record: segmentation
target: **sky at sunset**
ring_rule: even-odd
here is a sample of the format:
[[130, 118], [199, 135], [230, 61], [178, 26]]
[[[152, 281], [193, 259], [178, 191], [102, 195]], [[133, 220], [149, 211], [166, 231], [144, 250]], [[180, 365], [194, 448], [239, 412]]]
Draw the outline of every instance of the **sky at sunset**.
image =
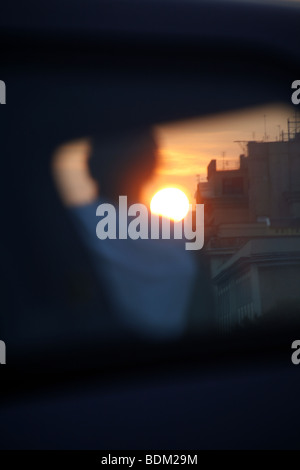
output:
[[194, 195], [198, 178], [202, 181], [206, 181], [206, 168], [211, 159], [217, 159], [217, 169], [229, 169], [237, 167], [239, 156], [243, 151], [239, 144], [234, 142], [238, 140], [242, 141], [255, 140], [260, 141], [264, 140], [265, 128], [268, 141], [276, 141], [281, 131], [287, 132], [287, 119], [294, 117], [294, 108], [280, 105], [273, 105], [256, 108], [205, 118], [195, 119], [162, 125], [156, 128], [160, 151], [159, 156], [159, 164], [154, 176], [145, 189], [144, 194], [145, 202], [149, 202], [156, 191], [166, 186], [177, 186], [185, 192], [191, 203], [194, 202]]

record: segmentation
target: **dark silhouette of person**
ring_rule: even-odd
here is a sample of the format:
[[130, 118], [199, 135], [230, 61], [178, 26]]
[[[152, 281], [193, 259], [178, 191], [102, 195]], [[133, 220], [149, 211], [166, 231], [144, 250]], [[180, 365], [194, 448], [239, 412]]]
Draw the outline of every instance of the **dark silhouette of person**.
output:
[[53, 158], [53, 174], [59, 192], [64, 203], [72, 215], [85, 243], [89, 249], [96, 269], [107, 290], [119, 322], [141, 335], [157, 339], [176, 338], [183, 334], [187, 325], [187, 311], [196, 275], [196, 265], [194, 257], [190, 251], [185, 251], [183, 240], [140, 239], [111, 239], [99, 240], [96, 234], [97, 218], [96, 211], [101, 203], [109, 203], [117, 205], [119, 196], [127, 196], [128, 204], [140, 203], [142, 187], [152, 175], [157, 162], [157, 145], [153, 129], [144, 129], [99, 136], [93, 139], [84, 139], [62, 145], [56, 152]]

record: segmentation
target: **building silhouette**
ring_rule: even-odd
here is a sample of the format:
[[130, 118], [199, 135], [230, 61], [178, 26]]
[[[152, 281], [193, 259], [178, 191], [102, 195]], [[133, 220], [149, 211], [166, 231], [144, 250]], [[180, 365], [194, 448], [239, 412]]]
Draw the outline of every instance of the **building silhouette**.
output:
[[300, 123], [296, 120], [288, 122], [288, 132], [282, 135], [280, 141], [268, 142], [248, 141], [247, 146], [247, 155], [240, 155], [239, 168], [218, 170], [216, 160], [210, 162], [207, 169], [207, 182], [197, 184], [196, 202], [204, 204], [205, 212], [205, 249], [210, 261], [210, 271], [214, 289], [218, 323], [223, 331], [230, 331], [234, 325], [243, 323], [245, 319], [251, 319], [282, 306], [283, 311], [286, 305], [300, 305], [300, 291], [299, 287], [300, 273]]

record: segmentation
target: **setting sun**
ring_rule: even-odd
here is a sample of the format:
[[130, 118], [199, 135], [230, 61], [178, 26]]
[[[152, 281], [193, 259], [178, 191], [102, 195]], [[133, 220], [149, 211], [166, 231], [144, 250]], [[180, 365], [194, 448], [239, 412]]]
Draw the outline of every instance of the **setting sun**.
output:
[[153, 197], [150, 204], [151, 212], [174, 220], [179, 221], [184, 218], [187, 214], [189, 210], [189, 201], [187, 197], [184, 192], [177, 188], [166, 188], [157, 192]]

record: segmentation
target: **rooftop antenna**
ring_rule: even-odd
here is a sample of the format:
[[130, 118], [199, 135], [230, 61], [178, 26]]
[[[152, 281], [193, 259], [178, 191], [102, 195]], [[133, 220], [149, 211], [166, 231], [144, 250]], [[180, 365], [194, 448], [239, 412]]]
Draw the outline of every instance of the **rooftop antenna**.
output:
[[266, 142], [268, 140], [267, 131], [267, 123], [266, 119], [267, 117], [264, 113], [264, 141]]
[[295, 137], [300, 131], [300, 122], [299, 118], [300, 118], [299, 114], [295, 109], [295, 117], [294, 115], [295, 123]]
[[278, 135], [278, 141], [280, 141], [281, 133], [281, 126], [279, 125], [277, 125], [278, 129], [278, 133], [279, 137]]
[[234, 143], [238, 143], [242, 150], [244, 155], [246, 156], [247, 154], [247, 147], [248, 141], [240, 140], [235, 140]]
[[299, 114], [295, 110], [294, 120], [289, 118], [287, 121], [288, 131], [288, 140], [295, 139], [300, 132], [300, 123]]

